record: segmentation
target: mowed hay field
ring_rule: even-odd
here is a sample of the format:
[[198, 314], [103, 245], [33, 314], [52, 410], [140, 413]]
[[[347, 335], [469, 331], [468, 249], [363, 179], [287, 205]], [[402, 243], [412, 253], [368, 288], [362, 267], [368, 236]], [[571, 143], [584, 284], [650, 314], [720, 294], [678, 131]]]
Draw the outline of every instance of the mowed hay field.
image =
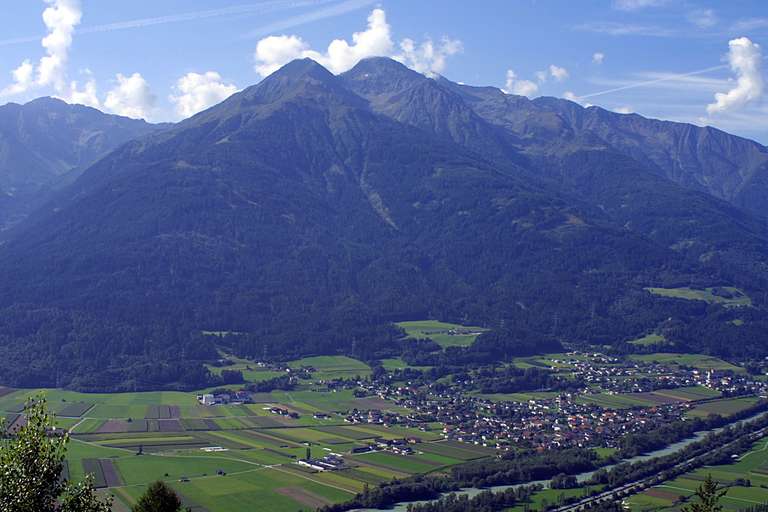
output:
[[721, 304], [727, 307], [738, 307], [751, 306], [752, 302], [749, 296], [737, 288], [733, 287], [713, 287], [702, 289], [694, 289], [685, 287], [679, 288], [646, 288], [646, 290], [655, 295], [672, 298], [676, 298], [688, 300], [698, 300], [713, 303]]
[[696, 405], [688, 413], [689, 416], [698, 417], [706, 417], [713, 414], [724, 416], [731, 416], [740, 412], [756, 404], [760, 400], [756, 397], [744, 397], [742, 398], [729, 398], [704, 402]]
[[[627, 500], [631, 510], [643, 511], [678, 510], [680, 506], [688, 502], [707, 475], [710, 475], [722, 485], [728, 487], [728, 492], [721, 502], [725, 510], [740, 510], [768, 502], [768, 439], [764, 439], [754, 444], [748, 453], [744, 454], [730, 464], [704, 467], [685, 474], [678, 478], [647, 490], [631, 497]], [[750, 486], [738, 485], [737, 479], [750, 482]]]
[[586, 404], [593, 404], [612, 409], [623, 409], [635, 407], [649, 407], [678, 402], [693, 402], [720, 397], [720, 392], [701, 386], [659, 390], [651, 392], [618, 394], [606, 393], [597, 393], [580, 396], [576, 401]]
[[[328, 391], [313, 390], [308, 385], [296, 390], [257, 394], [258, 403], [205, 406], [198, 404], [194, 393], [163, 392], [159, 393], [86, 394], [57, 390], [12, 390], [0, 396], [0, 414], [18, 419], [25, 399], [43, 393], [52, 412], [64, 414], [55, 420], [72, 432], [65, 471], [70, 479], [78, 482], [91, 473], [100, 492], [116, 496], [115, 511], [127, 511], [150, 483], [156, 480], [166, 481], [180, 493], [186, 506], [197, 512], [224, 512], [246, 510], [292, 512], [347, 500], [364, 487], [415, 474], [441, 470], [462, 462], [494, 456], [495, 451], [461, 443], [443, 441], [439, 430], [424, 432], [406, 427], [347, 423], [344, 419], [351, 408], [409, 411], [377, 397], [356, 398], [352, 390]], [[418, 438], [421, 442], [412, 445], [416, 453], [406, 456], [379, 451], [366, 458], [351, 454], [353, 449], [366, 446], [377, 439], [401, 439], [408, 437]], [[350, 377], [369, 368], [358, 361], [332, 357], [303, 359], [298, 365], [314, 366], [320, 372]], [[315, 458], [331, 453], [343, 454], [348, 466], [340, 471], [317, 472], [298, 465], [297, 460], [305, 456], [308, 447]], [[271, 413], [269, 409], [275, 406], [297, 412], [301, 417], [291, 418]], [[328, 415], [320, 420], [312, 417], [317, 411]]]
[[637, 355], [633, 355], [629, 357], [630, 359], [647, 362], [655, 362], [665, 364], [671, 364], [691, 367], [701, 370], [729, 370], [738, 373], [744, 373], [746, 370], [742, 367], [734, 365], [716, 357], [699, 354], [661, 353], [657, 353]]
[[443, 347], [468, 346], [472, 344], [479, 334], [485, 331], [486, 329], [474, 326], [465, 326], [433, 320], [423, 320], [419, 321], [413, 321], [401, 322], [396, 324], [404, 330], [409, 338], [428, 338], [434, 341]]

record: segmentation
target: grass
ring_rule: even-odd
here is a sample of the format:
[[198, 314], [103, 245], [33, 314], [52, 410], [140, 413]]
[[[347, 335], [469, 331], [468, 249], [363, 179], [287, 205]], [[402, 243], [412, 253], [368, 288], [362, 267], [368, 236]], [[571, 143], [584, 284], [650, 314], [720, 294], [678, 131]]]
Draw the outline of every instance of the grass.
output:
[[[768, 502], [768, 457], [768, 439], [763, 439], [752, 446], [750, 451], [728, 464], [700, 468], [632, 497], [628, 500], [632, 510], [661, 510], [671, 508], [678, 496], [690, 497], [708, 474], [722, 485], [729, 486], [728, 493], [720, 500], [725, 510], [739, 510], [755, 505]], [[752, 483], [749, 487], [734, 485], [737, 479], [748, 480]]]
[[710, 369], [717, 370], [729, 370], [738, 373], [745, 373], [745, 369], [718, 358], [701, 354], [660, 353], [654, 353], [652, 354], [634, 355], [630, 356], [630, 359], [641, 361], [692, 367], [701, 370], [706, 370]]
[[[723, 287], [699, 289], [694, 289], [686, 287], [676, 288], [658, 288], [650, 287], [645, 289], [655, 295], [666, 297], [690, 300], [700, 300], [709, 303], [715, 303], [723, 305], [727, 307], [736, 307], [751, 306], [752, 302], [749, 296], [739, 289], [734, 287]], [[730, 295], [728, 298], [717, 294], [718, 290], [723, 293]]]
[[399, 472], [411, 474], [421, 473], [425, 473], [435, 469], [442, 464], [432, 464], [425, 458], [420, 459], [415, 456], [406, 456], [385, 452], [373, 452], [354, 456], [354, 460], [364, 464], [387, 469], [392, 469]]
[[587, 394], [579, 396], [576, 401], [579, 403], [596, 405], [610, 409], [626, 409], [636, 407], [648, 407], [654, 405], [653, 401], [634, 397], [628, 394], [617, 394], [599, 393], [597, 394]]
[[484, 332], [486, 329], [480, 327], [470, 326], [465, 326], [433, 320], [421, 320], [396, 323], [406, 332], [407, 337], [412, 338], [428, 338], [434, 341], [443, 347], [465, 347], [471, 345], [480, 333]]
[[[434, 431], [425, 432], [403, 426], [351, 425], [344, 423], [342, 414], [353, 408], [363, 409], [374, 408], [404, 412], [408, 410], [377, 397], [355, 398], [353, 390], [330, 391], [312, 390], [308, 384], [294, 391], [278, 391], [260, 394], [258, 404], [204, 407], [198, 404], [194, 393], [142, 393], [86, 394], [57, 390], [44, 390], [53, 411], [68, 412], [70, 416], [56, 419], [60, 426], [73, 429], [67, 460], [70, 476], [75, 481], [83, 480], [87, 467], [96, 472], [113, 464], [122, 483], [104, 490], [117, 496], [116, 512], [127, 511], [150, 482], [163, 479], [180, 492], [185, 502], [196, 510], [222, 511], [259, 510], [294, 512], [346, 500], [365, 486], [418, 473], [439, 471], [462, 462], [491, 456], [495, 453], [477, 446], [442, 441], [441, 425], [433, 425]], [[354, 359], [342, 357], [319, 357], [293, 361], [292, 366], [314, 366], [318, 371], [315, 375], [352, 376], [370, 371], [368, 366]], [[316, 473], [300, 468], [295, 461], [306, 453], [304, 442], [310, 442], [313, 455], [341, 452], [354, 467], [348, 471]], [[417, 436], [423, 442], [412, 445], [417, 454], [403, 456], [380, 452], [368, 455], [350, 456], [350, 450], [378, 437], [390, 439]], [[26, 397], [35, 395], [37, 390], [12, 391], [0, 398], [1, 415], [14, 414]], [[300, 419], [289, 419], [270, 414], [267, 408], [278, 405], [300, 412]], [[159, 432], [160, 424], [179, 427], [177, 432]], [[330, 419], [315, 420], [312, 412], [325, 412]], [[214, 446], [223, 447], [222, 452], [206, 452], [201, 449]], [[98, 433], [108, 422], [111, 430], [129, 430]], [[177, 414], [181, 417], [171, 420], [154, 419]], [[227, 476], [216, 476], [220, 469]], [[179, 482], [182, 477], [188, 478], [190, 482]], [[144, 455], [137, 455], [139, 445]]]
[[628, 343], [636, 345], [645, 346], [658, 345], [662, 345], [666, 343], [666, 338], [662, 335], [652, 333], [630, 341]]
[[370, 375], [371, 371], [370, 367], [366, 364], [359, 360], [344, 356], [315, 356], [296, 360], [289, 363], [290, 368], [299, 368], [303, 366], [313, 367], [317, 370], [312, 376], [317, 379], [330, 380], [340, 378], [351, 378], [357, 376], [364, 377]]
[[745, 397], [743, 398], [728, 398], [697, 404], [693, 409], [688, 412], [688, 416], [699, 417], [705, 417], [714, 414], [724, 416], [731, 416], [744, 410], [752, 406], [760, 400], [756, 397]]

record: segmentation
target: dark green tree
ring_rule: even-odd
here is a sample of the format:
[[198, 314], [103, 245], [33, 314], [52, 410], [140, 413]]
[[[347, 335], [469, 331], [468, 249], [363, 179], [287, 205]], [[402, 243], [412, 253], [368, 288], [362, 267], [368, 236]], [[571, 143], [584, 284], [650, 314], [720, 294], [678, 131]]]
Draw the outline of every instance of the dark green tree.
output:
[[148, 487], [147, 491], [142, 495], [132, 509], [133, 512], [179, 512], [188, 511], [188, 508], [183, 508], [181, 500], [174, 490], [162, 481], [156, 481]]
[[695, 495], [699, 500], [681, 508], [682, 512], [720, 512], [724, 507], [718, 502], [727, 492], [727, 488], [721, 489], [716, 481], [715, 482], [710, 474], [708, 474], [703, 483], [698, 488]]
[[13, 432], [7, 431], [5, 424], [0, 424], [0, 510], [19, 512], [111, 512], [111, 498], [101, 499], [96, 494], [90, 478], [77, 484], [69, 483], [61, 477], [69, 437], [68, 433], [54, 428], [52, 416], [47, 412], [45, 398], [39, 397], [27, 402], [24, 411], [27, 423]]

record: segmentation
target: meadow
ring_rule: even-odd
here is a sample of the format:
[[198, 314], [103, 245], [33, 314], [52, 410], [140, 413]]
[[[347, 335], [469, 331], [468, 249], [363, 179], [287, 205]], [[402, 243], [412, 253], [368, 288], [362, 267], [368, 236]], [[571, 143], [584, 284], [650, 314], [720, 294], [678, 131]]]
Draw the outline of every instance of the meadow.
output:
[[721, 304], [727, 307], [733, 307], [752, 306], [752, 300], [740, 289], [733, 287], [725, 287], [698, 289], [693, 289], [688, 287], [672, 288], [657, 288], [651, 287], [645, 289], [655, 295], [672, 298], [676, 298], [690, 300], [700, 300], [709, 303], [714, 303]]
[[464, 326], [457, 324], [442, 322], [434, 320], [421, 320], [419, 321], [413, 321], [401, 322], [396, 324], [404, 330], [409, 338], [427, 338], [432, 340], [443, 347], [468, 346], [472, 344], [479, 334], [487, 330], [481, 327], [469, 326]]
[[[203, 406], [196, 401], [195, 393], [161, 392], [105, 394], [85, 394], [54, 389], [41, 390], [10, 390], [0, 396], [0, 415], [17, 418], [25, 400], [43, 393], [56, 417], [57, 424], [72, 430], [65, 471], [68, 478], [78, 481], [90, 472], [101, 492], [114, 496], [116, 512], [127, 511], [150, 482], [164, 480], [177, 491], [186, 505], [196, 512], [231, 512], [245, 510], [280, 512], [304, 510], [349, 499], [365, 486], [416, 474], [442, 470], [453, 465], [492, 456], [494, 451], [473, 445], [443, 440], [439, 432], [424, 432], [406, 427], [347, 423], [344, 419], [347, 410], [373, 408], [407, 411], [379, 398], [356, 398], [350, 389], [335, 392], [304, 389], [257, 394], [258, 404]], [[368, 367], [357, 361], [338, 358], [309, 358], [295, 362], [295, 366], [314, 366], [320, 375], [349, 375], [364, 371]], [[352, 449], [367, 445], [376, 439], [395, 439], [414, 436], [422, 441], [414, 446], [415, 454], [406, 456], [383, 451], [353, 455]], [[305, 455], [308, 448], [315, 457], [337, 452], [345, 456], [347, 468], [332, 472], [316, 472], [295, 463]], [[271, 414], [268, 409], [274, 405], [300, 413], [296, 419]], [[313, 418], [315, 411], [327, 414], [326, 420]]]
[[665, 353], [657, 353], [637, 355], [630, 355], [630, 359], [641, 361], [692, 367], [701, 370], [729, 370], [738, 373], [745, 373], [745, 368], [737, 366], [716, 357], [701, 354], [675, 353]]

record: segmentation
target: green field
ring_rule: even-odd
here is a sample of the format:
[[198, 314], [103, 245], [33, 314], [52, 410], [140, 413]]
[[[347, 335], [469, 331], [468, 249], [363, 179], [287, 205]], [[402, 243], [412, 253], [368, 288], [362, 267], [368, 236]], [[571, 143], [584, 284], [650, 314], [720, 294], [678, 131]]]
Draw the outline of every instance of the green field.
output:
[[[356, 398], [352, 389], [327, 391], [308, 381], [294, 391], [278, 391], [255, 395], [258, 403], [209, 406], [198, 405], [195, 393], [165, 392], [141, 393], [87, 394], [52, 389], [13, 391], [0, 398], [0, 412], [14, 417], [26, 398], [44, 393], [51, 409], [68, 415], [56, 419], [58, 425], [71, 429], [72, 438], [67, 457], [68, 475], [76, 481], [93, 472], [99, 490], [116, 496], [118, 511], [128, 510], [149, 483], [158, 479], [166, 481], [180, 493], [186, 505], [196, 510], [218, 511], [260, 510], [276, 512], [306, 510], [348, 499], [367, 484], [372, 485], [413, 474], [438, 471], [463, 462], [491, 456], [493, 452], [469, 444], [443, 441], [439, 429], [425, 432], [409, 427], [344, 423], [344, 417], [350, 409], [380, 409], [408, 413], [407, 409], [377, 397]], [[336, 357], [318, 357], [292, 362], [292, 367], [311, 366], [317, 369], [316, 375], [354, 376], [371, 370], [355, 359]], [[399, 439], [406, 437], [419, 438], [413, 455], [404, 456], [382, 451], [364, 455], [353, 455], [351, 451], [378, 438]], [[316, 472], [296, 464], [309, 446], [314, 457], [336, 452], [342, 454], [349, 465], [346, 469], [330, 472]], [[298, 412], [301, 417], [294, 419], [273, 414], [268, 410], [275, 405]], [[323, 419], [312, 418], [316, 411], [329, 416]]]
[[666, 343], [666, 338], [662, 335], [652, 333], [630, 341], [628, 343], [636, 345], [645, 346], [658, 345], [662, 345]]
[[330, 380], [340, 378], [352, 378], [357, 376], [364, 377], [370, 375], [371, 371], [370, 367], [361, 361], [344, 356], [316, 356], [293, 361], [289, 363], [290, 368], [311, 367], [317, 370], [313, 375], [314, 379]]
[[688, 366], [694, 368], [701, 370], [713, 369], [714, 370], [729, 370], [738, 373], [745, 373], [745, 369], [718, 358], [701, 354], [660, 353], [654, 353], [652, 354], [634, 355], [630, 356], [630, 359], [639, 361]]
[[427, 338], [432, 340], [444, 347], [468, 346], [472, 344], [478, 335], [487, 329], [479, 327], [469, 326], [465, 326], [433, 320], [423, 320], [419, 321], [410, 321], [397, 323], [406, 333], [409, 338]]
[[[632, 511], [647, 511], [676, 510], [690, 498], [705, 477], [709, 474], [722, 485], [729, 487], [728, 492], [721, 502], [726, 510], [738, 510], [768, 502], [768, 439], [763, 439], [752, 446], [751, 450], [730, 464], [704, 467], [685, 474], [673, 480], [647, 490], [628, 499], [628, 503]], [[749, 486], [737, 485], [737, 478], [749, 482]]]
[[689, 416], [698, 417], [705, 417], [714, 414], [724, 416], [730, 416], [735, 414], [756, 404], [760, 400], [756, 397], [745, 397], [743, 398], [729, 398], [705, 402], [695, 405], [688, 413]]
[[[658, 288], [650, 287], [645, 289], [655, 295], [666, 297], [690, 300], [700, 300], [709, 303], [714, 303], [721, 304], [727, 307], [736, 307], [751, 306], [752, 302], [749, 296], [739, 289], [732, 287], [723, 287], [699, 289], [694, 289], [686, 287], [676, 288]], [[717, 294], [718, 289], [721, 294]]]

